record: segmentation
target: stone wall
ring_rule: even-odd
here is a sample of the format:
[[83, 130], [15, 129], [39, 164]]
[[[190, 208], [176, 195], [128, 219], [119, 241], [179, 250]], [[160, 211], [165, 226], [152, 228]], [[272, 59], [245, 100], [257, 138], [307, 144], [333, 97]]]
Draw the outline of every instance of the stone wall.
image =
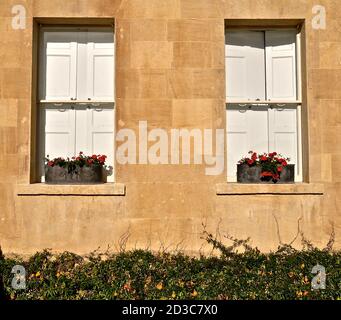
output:
[[[230, 234], [238, 238], [252, 237], [252, 244], [264, 250], [276, 249], [280, 239], [284, 242], [291, 241], [297, 233], [298, 219], [305, 236], [321, 247], [327, 242], [333, 226], [336, 234], [336, 247], [341, 248], [341, 168], [339, 163], [341, 156], [341, 10], [340, 0], [94, 0], [0, 0], [0, 244], [5, 252], [28, 253], [47, 248], [85, 253], [98, 248], [106, 249], [108, 245], [117, 248], [121, 238], [129, 234], [127, 247], [174, 248], [178, 246], [192, 252], [208, 249], [200, 237], [204, 223], [208, 231]], [[20, 186], [30, 184], [34, 175], [36, 110], [34, 72], [36, 66], [33, 36], [34, 22], [40, 19], [69, 18], [109, 18], [115, 19], [116, 31], [116, 128], [137, 128], [138, 120], [147, 120], [150, 128], [225, 128], [225, 84], [224, 35], [225, 19], [271, 19], [270, 24], [280, 19], [304, 20], [305, 66], [303, 77], [306, 105], [302, 116], [307, 125], [305, 131], [305, 182], [312, 186], [322, 184], [319, 192], [310, 192], [310, 186], [302, 192], [289, 189], [282, 193], [270, 189], [263, 194], [245, 189], [218, 196], [215, 189], [226, 182], [226, 172], [218, 176], [206, 176], [204, 165], [116, 165], [116, 181], [125, 185], [126, 195], [67, 194], [43, 195], [32, 186], [32, 191], [19, 195]], [[27, 13], [26, 30], [12, 29], [12, 5], [23, 4]], [[311, 22], [313, 18], [312, 7], [317, 4], [325, 6], [327, 14], [326, 30], [313, 30]]]

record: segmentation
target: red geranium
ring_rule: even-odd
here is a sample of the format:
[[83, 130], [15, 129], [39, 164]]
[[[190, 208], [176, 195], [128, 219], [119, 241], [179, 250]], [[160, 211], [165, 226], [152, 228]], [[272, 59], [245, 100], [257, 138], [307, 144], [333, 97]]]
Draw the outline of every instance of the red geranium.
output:
[[284, 167], [288, 165], [289, 158], [285, 158], [281, 155], [276, 152], [266, 153], [260, 154], [253, 151], [249, 151], [249, 157], [244, 157], [237, 163], [242, 164], [246, 164], [250, 166], [259, 165], [262, 167], [261, 174], [261, 179], [272, 179], [275, 183], [280, 179], [280, 175], [284, 168]]
[[267, 171], [263, 171], [261, 174], [262, 177], [272, 177], [273, 174], [272, 173]]
[[70, 160], [70, 158], [65, 159], [60, 157], [50, 160], [48, 155], [45, 159], [45, 161], [46, 165], [50, 167], [57, 166], [65, 168], [68, 168], [69, 172], [76, 171], [77, 167], [92, 166], [105, 166], [105, 163], [107, 156], [103, 155], [98, 155], [86, 156], [83, 152], [79, 152], [79, 156], [73, 156]]

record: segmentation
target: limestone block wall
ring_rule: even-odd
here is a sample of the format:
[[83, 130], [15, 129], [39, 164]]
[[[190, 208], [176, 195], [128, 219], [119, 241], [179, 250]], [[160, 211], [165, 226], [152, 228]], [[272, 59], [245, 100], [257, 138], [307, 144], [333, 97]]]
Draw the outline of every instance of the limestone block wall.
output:
[[[28, 253], [47, 248], [85, 253], [98, 248], [117, 247], [121, 239], [128, 235], [127, 247], [174, 248], [178, 246], [190, 252], [208, 249], [200, 237], [204, 223], [208, 231], [226, 233], [238, 238], [250, 237], [254, 246], [266, 251], [276, 248], [280, 241], [289, 242], [296, 236], [298, 221], [306, 237], [321, 247], [327, 242], [333, 226], [336, 234], [336, 247], [341, 248], [341, 89], [341, 9], [340, 0], [98, 0], [0, 0], [0, 244], [4, 252]], [[116, 130], [123, 128], [137, 129], [139, 120], [147, 120], [149, 128], [214, 128], [225, 129], [225, 81], [224, 38], [225, 22], [234, 19], [253, 20], [255, 25], [260, 21], [276, 24], [280, 20], [287, 24], [290, 19], [304, 23], [304, 57], [303, 90], [305, 98], [304, 121], [305, 183], [320, 186], [319, 192], [298, 192], [291, 188], [282, 193], [272, 189], [262, 194], [246, 190], [218, 196], [216, 189], [226, 182], [226, 170], [219, 176], [205, 176], [205, 165], [116, 165], [115, 171], [116, 181], [125, 185], [125, 195], [108, 195], [77, 191], [72, 194], [45, 195], [35, 191], [34, 183], [36, 115], [35, 86], [36, 55], [34, 41], [34, 34], [38, 21], [53, 23], [70, 22], [67, 18], [79, 18], [82, 23], [91, 23], [95, 18], [115, 20], [116, 46]], [[26, 29], [12, 29], [12, 7], [18, 4], [24, 6], [26, 13]], [[326, 30], [312, 29], [313, 8], [316, 3], [326, 8]], [[19, 194], [23, 185], [32, 189], [32, 193]]]

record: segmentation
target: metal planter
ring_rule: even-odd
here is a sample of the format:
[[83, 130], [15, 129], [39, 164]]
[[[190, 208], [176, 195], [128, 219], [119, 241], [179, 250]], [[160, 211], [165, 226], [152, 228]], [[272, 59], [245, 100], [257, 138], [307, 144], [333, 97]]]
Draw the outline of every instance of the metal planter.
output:
[[103, 183], [103, 169], [101, 166], [81, 167], [76, 167], [76, 170], [69, 173], [67, 168], [63, 168], [58, 166], [51, 167], [49, 166], [45, 166], [45, 183], [50, 184], [90, 184]]
[[[237, 164], [237, 182], [242, 183], [249, 183], [272, 184], [274, 183], [271, 178], [269, 179], [261, 179], [262, 168], [260, 165], [250, 166], [246, 164]], [[280, 179], [275, 183], [282, 184], [294, 183], [295, 175], [295, 164], [289, 164], [283, 168], [283, 170], [280, 175]]]

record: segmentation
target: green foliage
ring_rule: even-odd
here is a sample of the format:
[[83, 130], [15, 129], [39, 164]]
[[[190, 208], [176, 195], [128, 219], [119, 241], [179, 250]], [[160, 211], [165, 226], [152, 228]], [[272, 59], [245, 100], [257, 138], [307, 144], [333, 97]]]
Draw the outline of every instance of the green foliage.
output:
[[[153, 253], [147, 250], [138, 250], [113, 254], [93, 254], [83, 257], [67, 252], [55, 255], [47, 250], [36, 254], [27, 261], [17, 258], [9, 259], [0, 254], [0, 279], [3, 278], [3, 289], [0, 282], [0, 293], [2, 298], [25, 300], [30, 299], [70, 299], [74, 300], [87, 299], [274, 299], [341, 299], [341, 270], [340, 266], [341, 254], [328, 249], [320, 250], [307, 243], [301, 252], [288, 245], [281, 246], [276, 252], [265, 254], [251, 247], [246, 240], [239, 240], [229, 237], [233, 244], [228, 247], [208, 233], [204, 231], [205, 239], [220, 252], [220, 256], [200, 257], [196, 258], [185, 255], [161, 252]], [[327, 277], [326, 290], [311, 290], [311, 281], [315, 275], [310, 272], [317, 263], [326, 267]], [[11, 286], [12, 276], [11, 272], [13, 265], [23, 265], [27, 273], [25, 290], [14, 290]], [[237, 247], [243, 247], [243, 253], [237, 253]]]

